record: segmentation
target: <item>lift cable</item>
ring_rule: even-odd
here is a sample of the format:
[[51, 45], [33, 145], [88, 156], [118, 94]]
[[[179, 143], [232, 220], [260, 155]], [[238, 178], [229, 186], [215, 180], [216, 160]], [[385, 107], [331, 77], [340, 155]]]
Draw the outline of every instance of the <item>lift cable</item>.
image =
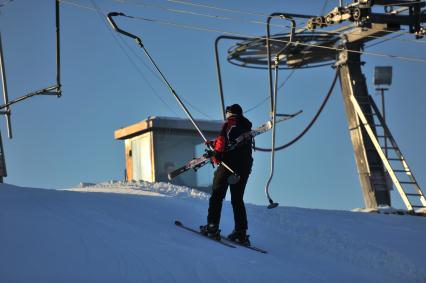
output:
[[320, 15], [324, 14], [328, 4], [329, 0], [325, 0], [323, 6], [321, 10]]
[[[393, 40], [403, 42], [410, 42], [415, 43], [426, 44], [426, 40], [413, 39], [399, 38], [395, 37], [391, 37], [387, 40]], [[381, 30], [381, 32], [385, 32], [391, 34], [391, 33], [396, 34], [400, 34], [400, 36], [405, 35], [412, 35], [412, 33], [405, 32], [401, 31], [396, 31], [388, 30], [384, 29], [386, 30]], [[329, 34], [333, 34], [340, 35], [341, 33], [342, 32], [335, 31], [321, 30], [321, 32]], [[365, 38], [377, 39], [381, 39], [384, 37], [382, 36], [366, 35]], [[350, 31], [351, 35], [362, 35], [362, 33], [358, 32]]]
[[232, 13], [233, 13], [256, 16], [264, 18], [269, 16], [269, 14], [260, 13], [256, 12], [244, 11], [236, 9], [225, 8], [219, 7], [209, 4], [204, 4], [191, 2], [187, 1], [177, 0], [165, 0], [168, 2], [175, 3], [192, 6], [205, 8]]
[[[252, 36], [235, 32], [223, 31], [225, 30], [212, 29], [207, 27], [191, 25], [187, 25], [178, 23], [159, 20], [150, 18], [138, 17], [134, 17], [135, 19], [148, 22], [178, 27], [179, 28], [190, 29], [209, 32], [218, 33], [229, 35], [241, 36], [250, 38], [255, 39], [265, 39], [265, 37], [256, 36]], [[331, 47], [306, 43], [297, 42], [293, 44], [305, 46], [314, 47], [331, 50], [340, 51], [346, 51], [350, 53], [356, 53], [374, 56], [382, 57], [386, 57], [396, 59], [421, 63], [426, 64], [426, 58], [420, 58], [381, 53], [360, 51], [356, 50], [335, 47]], [[285, 43], [288, 43], [288, 40], [270, 39], [270, 41]]]
[[[118, 37], [121, 41], [133, 54], [135, 56], [139, 59], [139, 62], [141, 62], [147, 70], [151, 72], [156, 79], [160, 82], [162, 82], [161, 79], [158, 74], [155, 73], [147, 64], [139, 54], [135, 52], [135, 50], [131, 47], [127, 41], [125, 41], [122, 37]], [[195, 111], [202, 115], [203, 116], [211, 120], [214, 120], [212, 116], [209, 115], [201, 110], [196, 106], [189, 102], [186, 98], [181, 95], [181, 99]], [[173, 113], [177, 114], [174, 110]]]
[[[243, 112], [246, 113], [250, 112], [252, 111], [264, 104], [264, 103], [270, 99], [270, 96], [268, 95], [260, 101], [254, 106], [250, 108]], [[286, 82], [290, 79], [296, 70], [297, 69], [293, 69], [287, 76], [283, 82], [282, 82], [278, 88], [278, 90], [284, 86]]]
[[[233, 13], [234, 13], [257, 16], [262, 17], [267, 17], [270, 15], [256, 12], [245, 11], [236, 9], [234, 9], [219, 7], [209, 4], [203, 4], [180, 0], [165, 0], [168, 2], [176, 3], [186, 5], [205, 8]], [[404, 2], [389, 4], [384, 4], [379, 6], [404, 6], [412, 4], [417, 4], [426, 3], [426, 1], [417, 1], [415, 2]], [[323, 7], [323, 12], [325, 9], [328, 1], [326, 1]], [[325, 12], [321, 13], [322, 14]]]
[[[268, 17], [269, 15], [267, 14], [250, 12], [233, 9], [224, 8], [215, 6], [210, 4], [208, 5], [190, 2], [189, 1], [173, 0], [167, 0], [165, 1], [176, 3], [206, 8], [234, 13], [253, 15], [263, 17]], [[385, 30], [382, 32], [395, 33], [400, 33], [408, 35], [413, 35], [411, 34], [413, 33], [401, 31]], [[421, 42], [419, 43], [426, 42], [426, 41], [412, 40], [401, 40], [403, 41]], [[426, 3], [426, 1], [420, 1], [416, 2], [411, 2], [410, 4], [422, 3]], [[397, 4], [387, 4], [385, 5], [379, 5], [382, 6], [397, 6]], [[319, 14], [324, 14], [325, 9], [327, 5], [324, 5], [321, 13]], [[371, 36], [365, 36], [368, 37], [375, 38], [377, 37]], [[401, 4], [408, 4], [405, 2]], [[355, 35], [358, 33], [352, 33]], [[121, 0], [124, 1], [129, 1], [127, 0]], [[119, 0], [114, 0], [117, 1], [121, 1]], [[272, 24], [269, 26], [273, 26]]]
[[[127, 17], [142, 21], [158, 24], [172, 26], [178, 28], [194, 30], [231, 35], [240, 36], [254, 39], [258, 39], [262, 40], [266, 39], [265, 37], [255, 36], [248, 35], [236, 32], [231, 32], [202, 26], [182, 24], [174, 22], [160, 20], [151, 18], [139, 17], [133, 17], [127, 16]], [[331, 50], [340, 51], [346, 51], [350, 53], [355, 53], [368, 55], [372, 56], [385, 57], [389, 58], [426, 64], [426, 58], [421, 58], [388, 54], [379, 53], [375, 52], [369, 52], [335, 47], [331, 47], [306, 43], [297, 42], [298, 45], [305, 46], [314, 47]], [[60, 0], [61, 2], [70, 4], [80, 8], [83, 8], [96, 11], [93, 8], [74, 3], [74, 2], [66, 0]], [[274, 39], [270, 39], [269, 41], [285, 43], [289, 42], [286, 40]]]
[[[184, 14], [203, 17], [215, 19], [225, 21], [232, 21], [244, 23], [254, 24], [266, 26], [266, 23], [262, 21], [258, 21], [248, 20], [240, 18], [233, 18], [219, 15], [215, 15], [196, 12], [187, 10], [170, 8], [161, 5], [143, 2], [141, 1], [136, 2], [132, 2], [128, 0], [111, 0], [117, 2], [121, 4], [130, 4], [140, 6], [147, 8], [152, 8], [170, 12], [173, 13]], [[271, 26], [279, 27], [289, 29], [290, 27], [286, 25], [271, 24]]]
[[94, 7], [94, 9], [98, 14], [101, 20], [105, 25], [111, 35], [116, 43], [120, 48], [123, 53], [128, 59], [135, 69], [155, 95], [166, 107], [176, 115], [179, 116], [176, 111], [174, 111], [172, 107], [168, 104], [154, 88], [136, 63], [134, 61], [132, 58], [120, 43], [117, 38], [114, 32], [110, 29], [108, 25], [105, 21], [105, 18], [95, 0], [91, 0], [92, 4]]
[[414, 1], [412, 2], [401, 2], [397, 3], [385, 4], [379, 6], [404, 6], [408, 5], [417, 4], [426, 3], [426, 1]]
[[392, 37], [383, 39], [383, 40], [376, 42], [373, 43], [369, 45], [365, 46], [365, 48], [369, 48], [380, 44], [394, 39], [400, 37], [404, 35], [402, 34], [397, 34]]
[[[172, 13], [176, 13], [189, 14], [189, 15], [205, 17], [225, 21], [231, 21], [247, 23], [254, 24], [266, 25], [266, 22], [260, 21], [252, 21], [243, 19], [235, 18], [223, 17], [223, 16], [207, 14], [194, 12], [193, 11], [172, 9], [160, 5], [140, 2], [134, 3], [127, 0], [111, 0], [123, 4], [131, 4], [141, 6], [148, 8], [154, 8], [164, 10]], [[426, 40], [410, 39], [402, 39], [398, 38], [397, 41], [419, 43], [426, 43]], [[290, 28], [289, 26], [285, 25], [274, 24], [270, 24], [270, 26], [280, 27], [286, 29], [286, 30]], [[333, 34], [340, 34], [340, 32], [333, 31], [321, 30], [321, 32]], [[365, 38], [380, 39], [383, 37], [377, 36], [369, 35]], [[394, 33], [398, 31], [387, 30], [383, 30], [383, 32]], [[362, 32], [357, 33], [352, 31], [351, 34], [356, 35], [362, 35]], [[401, 33], [413, 35], [411, 33], [405, 32]], [[303, 23], [298, 25], [305, 25], [306, 22]], [[303, 30], [307, 30], [306, 28]]]
[[[265, 37], [253, 36], [236, 32], [231, 32], [202, 26], [182, 24], [174, 22], [159, 20], [151, 18], [139, 17], [131, 17], [137, 20], [165, 25], [177, 27], [178, 28], [194, 30], [231, 35], [245, 37], [255, 39], [266, 39]], [[384, 57], [406, 61], [408, 61], [426, 64], [426, 58], [421, 58], [388, 54], [379, 53], [375, 52], [369, 52], [349, 49], [336, 47], [331, 47], [313, 44], [309, 43], [304, 43], [298, 42], [293, 44], [304, 46], [313, 47], [324, 49], [339, 51], [346, 51], [350, 53], [355, 53], [373, 56]], [[276, 39], [270, 39], [270, 41], [277, 42], [286, 43], [290, 42], [288, 40]]]
[[[179, 115], [176, 111], [172, 109], [170, 105], [164, 101], [159, 93], [155, 89], [138, 66], [127, 52], [122, 45], [123, 43], [127, 48], [129, 50], [135, 55], [144, 66], [148, 70], [161, 82], [160, 78], [144, 61], [129, 45], [122, 37], [118, 37], [122, 44], [118, 41], [117, 37], [114, 32], [110, 29], [108, 25], [105, 21], [105, 17], [102, 12], [95, 0], [91, 0], [91, 1], [102, 21], [106, 27], [113, 37], [115, 41], [122, 51], [126, 56], [142, 78], [146, 82], [149, 87], [154, 93], [161, 101], [164, 105], [178, 117], [182, 117], [182, 115]], [[211, 120], [214, 120], [211, 116], [205, 113], [182, 97], [182, 101], [183, 100], [194, 110], [200, 114]]]

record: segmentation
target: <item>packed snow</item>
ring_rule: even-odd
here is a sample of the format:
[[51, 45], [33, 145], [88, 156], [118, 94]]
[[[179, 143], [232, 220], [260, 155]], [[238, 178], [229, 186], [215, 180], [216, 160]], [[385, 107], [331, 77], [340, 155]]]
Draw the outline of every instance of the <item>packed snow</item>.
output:
[[[51, 190], [32, 188], [23, 188], [4, 184], [0, 184], [0, 282], [273, 282], [426, 282], [425, 240], [426, 218], [421, 217], [282, 207], [269, 210], [263, 206], [247, 205], [248, 215], [252, 244], [268, 250], [269, 254], [261, 254], [242, 247], [229, 248], [174, 226], [176, 218], [193, 227], [204, 224], [208, 205], [208, 195], [191, 189], [164, 183], [135, 182], [129, 183], [112, 181], [100, 184], [82, 184], [69, 190]], [[233, 218], [230, 202], [225, 202], [223, 210], [221, 228], [225, 235], [233, 229]]]

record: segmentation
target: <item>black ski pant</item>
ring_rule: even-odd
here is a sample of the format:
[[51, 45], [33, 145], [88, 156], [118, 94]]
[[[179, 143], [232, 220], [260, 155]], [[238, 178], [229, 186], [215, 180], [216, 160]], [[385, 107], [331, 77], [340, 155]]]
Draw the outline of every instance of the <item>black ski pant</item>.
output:
[[214, 224], [219, 225], [221, 216], [222, 204], [227, 192], [228, 186], [230, 186], [231, 200], [234, 216], [235, 226], [235, 230], [248, 230], [246, 210], [243, 199], [246, 184], [251, 171], [251, 164], [249, 164], [248, 168], [244, 168], [247, 170], [241, 170], [239, 183], [229, 185], [227, 180], [231, 174], [224, 166], [218, 166], [217, 170], [215, 171], [214, 176], [211, 195], [209, 201], [208, 215], [207, 220], [209, 224]]

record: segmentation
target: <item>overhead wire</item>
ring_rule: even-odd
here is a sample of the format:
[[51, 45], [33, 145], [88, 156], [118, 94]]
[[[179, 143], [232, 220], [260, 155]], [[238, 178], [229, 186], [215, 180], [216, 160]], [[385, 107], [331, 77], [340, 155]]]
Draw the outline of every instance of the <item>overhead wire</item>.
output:
[[389, 41], [396, 38], [403, 36], [403, 34], [398, 34], [394, 35], [394, 36], [390, 38], [386, 38], [380, 41], [373, 43], [369, 45], [365, 46], [365, 48], [369, 48], [383, 43], [387, 41]]
[[196, 3], [188, 1], [176, 0], [165, 0], [168, 2], [175, 3], [192, 6], [206, 8], [221, 11], [232, 13], [233, 13], [256, 16], [261, 17], [267, 17], [270, 15], [268, 14], [260, 13], [256, 12], [244, 11], [236, 9], [224, 8], [208, 4]]
[[[167, 11], [171, 13], [178, 13], [210, 18], [218, 20], [240, 22], [254, 24], [263, 25], [267, 25], [267, 23], [263, 21], [254, 21], [236, 18], [225, 17], [218, 15], [213, 15], [209, 14], [201, 13], [179, 9], [180, 10], [169, 8], [155, 4], [141, 2], [141, 1], [136, 2], [132, 2], [128, 0], [111, 0], [123, 4], [130, 4], [142, 6], [149, 8], [154, 8], [161, 9]], [[400, 39], [395, 37], [394, 39], [398, 41], [406, 42], [419, 43], [426, 43], [426, 40], [410, 39]], [[361, 32], [357, 32], [351, 31], [351, 35], [362, 35], [367, 38], [377, 39], [381, 39], [383, 36], [365, 35]], [[389, 30], [381, 30], [381, 32], [394, 33], [401, 33], [409, 35], [413, 33], [397, 31]], [[288, 25], [270, 24], [270, 26], [275, 27], [279, 27], [287, 29], [291, 29]], [[321, 30], [321, 32], [340, 35], [341, 33], [337, 31]], [[214, 7], [219, 10], [224, 10], [228, 11], [230, 9]], [[299, 25], [306, 25], [306, 21], [302, 21]], [[189, 3], [184, 1], [176, 1], [179, 3]], [[210, 9], [215, 6], [207, 5]], [[325, 7], [323, 10], [320, 14], [324, 14]], [[170, 2], [176, 2], [175, 0]], [[306, 27], [304, 30], [308, 30]], [[258, 15], [263, 15], [262, 13]], [[201, 6], [207, 6], [203, 5]]]
[[99, 16], [101, 21], [105, 24], [107, 29], [110, 33], [114, 40], [128, 59], [135, 69], [155, 95], [166, 107], [176, 115], [179, 116], [177, 112], [164, 100], [154, 88], [144, 74], [139, 68], [139, 66], [135, 63], [131, 57], [123, 47], [118, 40], [115, 34], [110, 29], [105, 21], [105, 17], [104, 17], [95, 0], [91, 0], [92, 4], [94, 7], [94, 11], [96, 11]]
[[[163, 9], [173, 13], [181, 13], [199, 16], [217, 19], [218, 20], [229, 20], [242, 22], [246, 22], [250, 23], [255, 24], [267, 25], [267, 23], [258, 21], [251, 21], [243, 20], [215, 15], [207, 14], [196, 13], [191, 11], [171, 9], [153, 4], [146, 4], [139, 2], [134, 3], [127, 0], [112, 0], [120, 3], [127, 3], [137, 5], [141, 5], [147, 7]], [[422, 43], [426, 43], [426, 40], [410, 39], [401, 39], [397, 37], [392, 37], [388, 40], [395, 40], [405, 42]], [[200, 6], [217, 9], [218, 10], [233, 11], [233, 12], [237, 11], [241, 13], [246, 13], [239, 10], [233, 10], [224, 8], [220, 8], [215, 6], [209, 5], [203, 5], [197, 4], [197, 6]], [[396, 31], [388, 30], [382, 30], [382, 32], [395, 33], [400, 33], [412, 35], [411, 33], [405, 32]], [[341, 33], [336, 31], [322, 30], [321, 32], [340, 35]], [[365, 38], [379, 39], [383, 38], [382, 36], [366, 35]], [[269, 25], [272, 26], [284, 28], [288, 29], [291, 27], [287, 26], [274, 24]], [[351, 31], [351, 35], [363, 35], [362, 31], [357, 33], [358, 32]], [[324, 5], [320, 14], [323, 14], [325, 10], [328, 1], [326, 1]], [[191, 2], [179, 1], [167, 1], [169, 2], [186, 3], [186, 4]], [[256, 14], [260, 16], [265, 14]], [[247, 12], [249, 14], [253, 13]]]
[[324, 14], [325, 10], [326, 10], [329, 0], [325, 0], [322, 8], [321, 11], [320, 15]]
[[[262, 40], [267, 39], [263, 36], [254, 36], [240, 33], [236, 32], [231, 32], [223, 30], [217, 29], [201, 26], [184, 24], [150, 18], [134, 16], [128, 16], [126, 17], [147, 22], [165, 25], [172, 26], [179, 28], [185, 29], [202, 31], [214, 33], [219, 33], [228, 35], [232, 35], [245, 37], [253, 39], [258, 39]], [[379, 53], [348, 49], [346, 48], [332, 47], [313, 44], [307, 43], [296, 42], [295, 44], [303, 46], [314, 47], [324, 49], [339, 51], [345, 51], [351, 53], [355, 53], [368, 55], [372, 56], [385, 57], [389, 58], [426, 64], [426, 59], [422, 58], [413, 57]], [[277, 42], [286, 43], [290, 42], [288, 40], [276, 39], [271, 38], [270, 41]], [[89, 8], [90, 10], [94, 10], [89, 7], [77, 4], [76, 7], [85, 8]], [[66, 0], [59, 0], [62, 2], [75, 4], [74, 2]]]
[[[157, 97], [162, 101], [164, 101], [158, 93], [152, 86], [146, 78], [143, 73], [139, 68], [139, 67], [133, 60], [127, 52], [123, 47], [117, 40], [115, 37], [115, 34], [112, 34], [113, 38], [116, 40], [117, 44], [132, 64], [136, 70], [142, 77], [147, 84]], [[74, 6], [80, 8], [93, 11], [98, 12], [97, 8], [85, 6], [71, 1], [65, 0], [60, 0], [60, 2]], [[184, 101], [194, 110], [200, 114], [211, 120], [215, 120], [211, 116], [202, 111], [191, 103], [188, 100], [181, 96]], [[145, 62], [141, 61], [144, 60], [137, 55], [137, 56], [148, 70], [150, 70], [157, 79], [159, 79], [157, 74], [155, 74], [151, 68], [147, 66]], [[176, 113], [167, 103], [163, 102], [166, 106], [171, 111], [178, 116], [183, 116]], [[120, 37], [119, 37], [122, 41], [129, 49], [130, 51], [134, 52], [126, 42]], [[99, 12], [104, 12], [99, 7]], [[108, 27], [107, 25], [108, 30], [112, 30]]]
[[[267, 39], [263, 36], [254, 36], [240, 33], [236, 32], [231, 32], [223, 30], [217, 29], [201, 26], [182, 24], [173, 22], [154, 19], [151, 18], [139, 17], [136, 16], [131, 18], [143, 21], [176, 27], [186, 29], [210, 32], [215, 33], [219, 33], [229, 35], [240, 36], [249, 38], [254, 39]], [[296, 42], [291, 44], [298, 45], [338, 51], [346, 51], [350, 53], [355, 53], [373, 56], [384, 57], [406, 61], [416, 62], [426, 64], [426, 59], [413, 57], [396, 55], [362, 51], [336, 47], [331, 47], [313, 44], [307, 43]], [[276, 39], [271, 38], [270, 41], [277, 42], [286, 43], [290, 42], [288, 40]]]
[[[144, 7], [149, 8], [159, 9], [165, 11], [173, 13], [184, 14], [188, 15], [204, 17], [219, 20], [230, 21], [253, 24], [262, 25], [266, 26], [267, 24], [262, 21], [256, 21], [243, 19], [239, 18], [225, 17], [225, 16], [202, 13], [180, 9], [175, 9], [156, 4], [148, 3], [141, 1], [136, 2], [127, 0], [111, 0], [121, 4], [130, 4]], [[271, 24], [271, 26], [279, 27], [283, 28], [290, 29], [291, 27], [287, 25]]]
[[[181, 4], [193, 6], [206, 8], [223, 11], [232, 13], [236, 13], [248, 15], [258, 16], [263, 17], [268, 16], [270, 15], [256, 12], [245, 11], [236, 9], [231, 9], [227, 8], [219, 7], [209, 4], [196, 3], [188, 1], [178, 0], [165, 0], [168, 2], [178, 3]], [[382, 6], [404, 6], [408, 5], [426, 3], [426, 1], [416, 1], [412, 2], [404, 2], [379, 5]], [[323, 6], [324, 11], [328, 1], [327, 0]]]
[[[268, 95], [265, 97], [260, 101], [256, 104], [245, 111], [243, 112], [246, 113], [250, 112], [264, 104], [271, 97]], [[294, 69], [290, 71], [290, 72], [284, 80], [280, 85], [278, 88], [278, 90], [283, 87], [292, 76], [294, 73], [296, 69]]]
[[[268, 17], [269, 15], [267, 14], [251, 12], [239, 10], [220, 7], [214, 6], [215, 5], [210, 5], [195, 3], [187, 1], [177, 0], [167, 0], [165, 1], [170, 2], [193, 6], [206, 8], [211, 9], [233, 13], [252, 15], [262, 17]], [[401, 33], [409, 35], [413, 34], [409, 32], [398, 31], [388, 30], [383, 30], [384, 32], [393, 33]], [[426, 41], [412, 40], [400, 40], [403, 41], [407, 41], [425, 43]], [[319, 14], [324, 14], [324, 12], [326, 8], [326, 4], [325, 4], [322, 9], [321, 13]], [[374, 38], [379, 38], [381, 37], [371, 36], [367, 36], [365, 37]], [[117, 1], [127, 1], [128, 3], [128, 0], [114, 0]], [[359, 34], [360, 35], [362, 34], [360, 33], [352, 33], [355, 35]], [[325, 31], [323, 32], [328, 32], [330, 33], [332, 31]], [[416, 3], [418, 2], [414, 2], [412, 3]], [[302, 21], [305, 22], [306, 24], [306, 21]], [[272, 23], [271, 26], [273, 26]], [[337, 33], [339, 32], [334, 32]]]
[[[174, 110], [171, 107], [161, 96], [155, 89], [138, 66], [129, 55], [117, 39], [115, 33], [111, 30], [107, 24], [104, 19], [106, 17], [102, 14], [102, 10], [98, 7], [100, 6], [94, 1], [96, 0], [91, 0], [94, 7], [93, 11], [96, 11], [100, 17], [102, 21], [106, 26], [115, 41], [122, 51], [126, 56], [135, 68], [139, 74], [153, 92], [157, 98], [159, 98], [162, 103], [172, 112], [177, 116], [181, 116]], [[122, 37], [118, 37], [125, 46], [137, 57], [147, 70], [149, 70], [160, 82], [161, 80], [159, 77], [130, 46]], [[192, 104], [183, 97], [182, 98], [185, 102], [197, 112], [211, 120], [214, 119], [209, 115], [200, 110], [200, 109]]]
[[[158, 74], [154, 72], [154, 70], [150, 67], [148, 65], [140, 55], [129, 45], [127, 41], [126, 41], [120, 36], [118, 37], [125, 46], [132, 52], [135, 57], [139, 59], [139, 60], [149, 72], [151, 72], [154, 77], [160, 82], [162, 82], [162, 81]], [[194, 110], [203, 116], [211, 120], [213, 120], [212, 116], [209, 115], [204, 112], [187, 100], [184, 96], [180, 95], [181, 99]], [[174, 110], [173, 113], [177, 114]], [[107, 29], [111, 30], [109, 27]]]
[[[139, 4], [135, 3], [135, 5], [143, 5], [147, 7], [154, 7], [167, 10], [167, 11], [175, 13], [183, 13], [207, 17], [224, 20], [225, 18], [220, 18], [220, 16], [214, 15], [196, 13], [190, 12], [192, 11], [178, 10], [170, 9], [156, 5], [152, 4]], [[389, 40], [396, 40], [404, 42], [422, 43], [426, 43], [426, 40], [410, 39], [399, 39], [397, 36], [389, 38]], [[384, 32], [396, 34], [412, 35], [412, 33], [402, 31], [386, 30], [381, 30], [381, 32]], [[342, 33], [336, 31], [322, 30], [320, 31], [324, 33], [334, 34], [338, 35]], [[72, 4], [78, 7], [85, 8], [85, 6], [74, 3], [70, 1], [60, 0], [60, 1]], [[367, 35], [365, 37], [367, 38], [380, 39], [384, 37], [371, 35]], [[113, 0], [114, 2], [123, 3], [132, 3], [127, 0]], [[287, 26], [270, 24], [273, 26], [285, 28], [290, 28]], [[352, 35], [363, 35], [363, 33], [359, 33], [352, 31], [351, 32]], [[267, 23], [259, 22], [250, 22], [252, 23], [261, 24], [265, 25]], [[239, 20], [232, 18], [226, 18], [231, 20]], [[183, 2], [182, 0], [177, 2]], [[227, 8], [223, 10], [228, 10]], [[212, 6], [207, 6], [210, 7]]]
[[[150, 18], [140, 17], [130, 17], [142, 21], [148, 22], [177, 27], [179, 28], [218, 33], [229, 35], [241, 36], [253, 39], [259, 39], [263, 40], [267, 37], [261, 36], [254, 36], [236, 32], [232, 32], [200, 26], [183, 24], [173, 22], [154, 19]], [[385, 57], [389, 58], [426, 64], [426, 59], [413, 57], [388, 54], [373, 52], [362, 51], [344, 48], [324, 46], [315, 44], [305, 43], [300, 42], [296, 42], [292, 44], [304, 46], [314, 47], [324, 49], [339, 51], [345, 51], [351, 53], [355, 53], [368, 55], [372, 56]], [[275, 42], [288, 43], [288, 40], [270, 38], [269, 40]]]
[[[415, 43], [426, 44], [426, 40], [410, 39], [405, 39], [407, 38], [402, 39], [397, 37], [392, 37], [387, 40], [392, 40], [404, 42], [411, 42]], [[386, 30], [380, 30], [380, 32], [385, 32], [390, 34], [392, 33], [396, 33], [401, 35], [413, 35], [413, 34], [405, 32], [394, 31], [388, 30], [384, 29]], [[339, 35], [342, 33], [337, 31], [322, 30], [320, 31], [329, 34], [334, 34]], [[364, 37], [366, 38], [377, 39], [382, 39], [383, 37], [384, 36], [365, 35]], [[350, 34], [353, 35], [363, 35], [363, 33], [359, 32], [350, 31]]]
[[58, 0], [62, 3], [70, 5], [76, 7], [97, 12], [96, 8], [87, 6], [81, 4], [66, 0]]
[[401, 2], [397, 3], [385, 4], [379, 6], [405, 6], [409, 5], [416, 4], [426, 3], [426, 1], [414, 1], [412, 2]]

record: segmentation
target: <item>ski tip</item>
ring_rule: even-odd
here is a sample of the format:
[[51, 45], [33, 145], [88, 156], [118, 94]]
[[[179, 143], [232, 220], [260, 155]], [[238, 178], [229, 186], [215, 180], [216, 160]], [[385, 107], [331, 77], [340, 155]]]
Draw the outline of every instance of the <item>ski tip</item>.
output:
[[273, 203], [269, 204], [267, 208], [270, 209], [272, 209], [277, 207], [280, 205], [277, 203]]
[[175, 223], [175, 225], [180, 226], [182, 226], [182, 223], [178, 220], [176, 220]]
[[169, 172], [168, 176], [168, 180], [171, 181], [173, 178]]

